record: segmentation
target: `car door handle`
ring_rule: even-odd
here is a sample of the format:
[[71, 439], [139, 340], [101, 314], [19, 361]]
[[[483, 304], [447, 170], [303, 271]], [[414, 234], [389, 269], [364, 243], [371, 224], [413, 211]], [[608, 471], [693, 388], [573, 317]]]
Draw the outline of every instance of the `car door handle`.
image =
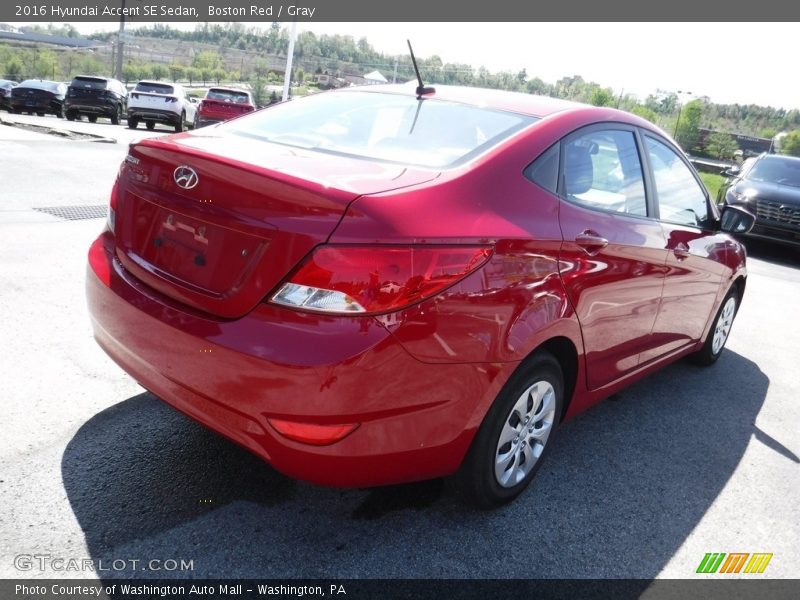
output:
[[606, 238], [601, 237], [597, 232], [587, 229], [576, 236], [575, 240], [576, 244], [580, 246], [590, 254], [595, 254], [607, 246], [609, 242]]
[[690, 254], [690, 250], [687, 244], [680, 242], [673, 248], [673, 252], [676, 257], [680, 260], [687, 258]]

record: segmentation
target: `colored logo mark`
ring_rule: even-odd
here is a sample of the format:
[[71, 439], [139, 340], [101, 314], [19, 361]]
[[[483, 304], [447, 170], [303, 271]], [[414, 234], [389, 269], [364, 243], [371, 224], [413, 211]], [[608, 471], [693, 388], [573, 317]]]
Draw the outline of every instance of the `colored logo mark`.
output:
[[712, 574], [716, 573], [737, 574], [741, 572], [749, 574], [763, 573], [773, 556], [773, 553], [706, 553], [700, 564], [697, 568], [696, 573]]

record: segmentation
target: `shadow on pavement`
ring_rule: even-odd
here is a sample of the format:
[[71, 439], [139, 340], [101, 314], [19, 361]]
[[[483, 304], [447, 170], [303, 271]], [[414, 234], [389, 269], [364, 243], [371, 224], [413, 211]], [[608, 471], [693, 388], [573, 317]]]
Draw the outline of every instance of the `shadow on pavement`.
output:
[[[67, 447], [62, 461], [63, 483], [93, 559], [108, 563], [118, 558], [194, 560], [192, 573], [119, 572], [114, 575], [132, 577], [334, 577], [349, 578], [440, 577], [499, 578], [654, 578], [694, 529], [734, 472], [752, 436], [765, 436], [753, 426], [770, 382], [754, 363], [728, 349], [713, 368], [702, 369], [680, 362], [622, 392], [620, 401], [603, 403], [561, 427], [550, 455], [531, 488], [513, 504], [491, 512], [474, 511], [462, 505], [440, 481], [368, 490], [340, 490], [323, 488], [287, 479], [253, 456], [167, 407], [149, 394], [138, 395], [97, 414], [78, 431]], [[771, 438], [763, 442], [784, 455], [787, 449]]]

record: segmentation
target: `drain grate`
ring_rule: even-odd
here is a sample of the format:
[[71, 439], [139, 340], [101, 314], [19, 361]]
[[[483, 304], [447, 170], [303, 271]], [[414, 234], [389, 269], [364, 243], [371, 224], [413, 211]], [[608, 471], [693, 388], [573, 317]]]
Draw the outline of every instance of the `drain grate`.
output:
[[106, 205], [83, 205], [81, 206], [38, 207], [34, 207], [33, 210], [45, 213], [66, 220], [76, 220], [105, 218], [107, 214], [108, 209]]

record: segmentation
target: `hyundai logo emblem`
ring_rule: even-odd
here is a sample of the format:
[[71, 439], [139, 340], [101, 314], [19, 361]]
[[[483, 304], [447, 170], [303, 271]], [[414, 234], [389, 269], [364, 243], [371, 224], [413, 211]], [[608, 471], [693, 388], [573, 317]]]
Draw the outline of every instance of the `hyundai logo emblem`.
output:
[[198, 175], [194, 169], [185, 165], [181, 165], [174, 170], [173, 178], [176, 184], [180, 187], [187, 190], [196, 187], [199, 181]]

